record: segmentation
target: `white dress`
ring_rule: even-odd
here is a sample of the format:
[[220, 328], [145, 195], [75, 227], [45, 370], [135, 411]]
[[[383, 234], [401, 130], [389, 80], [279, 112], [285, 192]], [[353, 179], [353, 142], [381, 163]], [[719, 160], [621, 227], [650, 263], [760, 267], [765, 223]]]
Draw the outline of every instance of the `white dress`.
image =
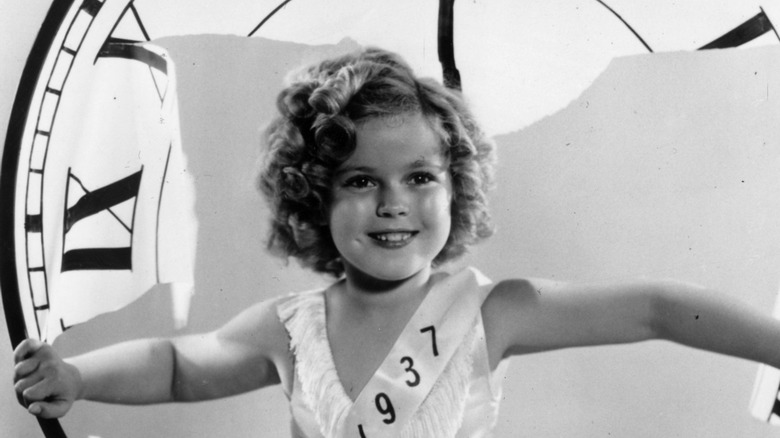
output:
[[[472, 438], [489, 437], [497, 419], [501, 394], [501, 385], [507, 364], [504, 360], [493, 373], [490, 369], [481, 312], [476, 308], [472, 320], [462, 320], [466, 334], [423, 401], [403, 429], [401, 437], [450, 438]], [[292, 391], [288, 396], [292, 414], [292, 434], [294, 438], [336, 438], [353, 404], [338, 378], [327, 335], [324, 290], [296, 294], [279, 306], [278, 314], [290, 337], [290, 347], [295, 359], [295, 367]], [[479, 294], [479, 299], [474, 302], [480, 307], [492, 286], [483, 282], [480, 287], [468, 293]], [[481, 276], [478, 271], [468, 267], [470, 275]], [[362, 438], [356, 430], [353, 438]]]

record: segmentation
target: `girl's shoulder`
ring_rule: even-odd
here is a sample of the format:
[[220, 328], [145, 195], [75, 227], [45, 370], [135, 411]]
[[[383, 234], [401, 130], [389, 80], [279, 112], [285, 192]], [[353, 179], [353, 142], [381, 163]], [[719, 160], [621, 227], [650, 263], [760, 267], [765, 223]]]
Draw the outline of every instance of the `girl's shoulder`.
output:
[[290, 312], [294, 312], [303, 309], [317, 306], [321, 304], [324, 299], [326, 288], [319, 288], [298, 292], [290, 293], [272, 300], [276, 309], [277, 314], [283, 321]]
[[479, 269], [470, 266], [463, 269], [475, 277], [480, 290], [479, 292], [483, 295], [482, 308], [483, 316], [504, 313], [507, 309], [508, 305], [512, 310], [516, 310], [517, 305], [521, 302], [533, 296], [533, 292], [541, 288], [550, 282], [546, 280], [526, 278], [521, 277], [496, 281], [482, 273]]
[[236, 340], [247, 345], [252, 345], [256, 348], [261, 347], [260, 351], [274, 351], [286, 344], [286, 336], [278, 315], [278, 308], [290, 298], [286, 296], [282, 296], [258, 302], [245, 309], [233, 318], [219, 330], [220, 336]]
[[299, 292], [289, 293], [256, 303], [239, 314], [231, 323], [235, 323], [245, 333], [256, 339], [264, 342], [266, 347], [271, 347], [275, 351], [286, 354], [289, 348], [291, 321], [309, 321], [319, 313], [324, 313], [324, 300], [325, 288], [320, 288]]
[[495, 366], [506, 357], [510, 349], [528, 343], [528, 347], [532, 350], [533, 339], [539, 323], [541, 295], [545, 293], [545, 287], [546, 281], [526, 278], [515, 278], [497, 282], [490, 285], [490, 289], [482, 306], [481, 311], [488, 347], [488, 353], [491, 366]]
[[522, 325], [523, 321], [529, 322], [536, 317], [539, 312], [545, 310], [541, 307], [545, 303], [549, 303], [549, 299], [563, 283], [550, 280], [531, 278], [513, 278], [491, 284], [482, 308], [482, 312], [485, 323], [501, 326], [509, 325], [514, 326]]
[[233, 321], [242, 321], [245, 325], [254, 326], [253, 331], [262, 328], [280, 328], [284, 326], [284, 320], [288, 314], [302, 308], [314, 306], [317, 302], [323, 300], [325, 288], [319, 288], [300, 292], [288, 293], [255, 303], [237, 315]]
[[286, 340], [285, 321], [293, 313], [316, 306], [317, 302], [323, 299], [324, 290], [320, 289], [286, 294], [255, 303], [241, 312], [228, 323], [225, 328], [232, 326], [248, 334], [259, 333], [278, 334], [280, 338]]

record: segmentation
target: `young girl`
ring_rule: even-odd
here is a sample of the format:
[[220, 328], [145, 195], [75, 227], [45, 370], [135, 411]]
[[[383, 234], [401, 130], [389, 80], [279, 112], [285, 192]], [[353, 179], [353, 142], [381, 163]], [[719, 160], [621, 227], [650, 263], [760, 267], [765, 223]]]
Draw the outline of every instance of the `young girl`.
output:
[[492, 283], [472, 267], [450, 274], [437, 269], [492, 233], [485, 195], [490, 183], [494, 149], [468, 111], [460, 96], [432, 81], [417, 78], [398, 56], [374, 48], [315, 65], [299, 75], [278, 97], [279, 116], [267, 131], [268, 149], [260, 183], [274, 214], [268, 247], [283, 256], [293, 256], [310, 269], [332, 275], [336, 280], [327, 289], [281, 297], [252, 307], [215, 332], [172, 339], [138, 340], [62, 361], [49, 346], [30, 339], [16, 349], [16, 392], [31, 414], [47, 418], [63, 416], [76, 399], [132, 404], [214, 399], [279, 383], [290, 401], [293, 437], [489, 437], [497, 416], [506, 357], [575, 346], [622, 343], [659, 338], [780, 367], [780, 325], [775, 320], [694, 286], [670, 282], [646, 282], [582, 286], [539, 280], [513, 279]]

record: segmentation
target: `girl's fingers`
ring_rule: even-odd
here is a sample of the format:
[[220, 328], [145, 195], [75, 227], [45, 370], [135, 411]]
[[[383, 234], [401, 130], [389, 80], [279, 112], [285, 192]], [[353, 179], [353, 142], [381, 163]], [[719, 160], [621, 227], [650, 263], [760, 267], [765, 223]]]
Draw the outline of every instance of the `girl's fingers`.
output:
[[26, 394], [29, 389], [38, 384], [45, 378], [42, 375], [36, 374], [35, 375], [29, 376], [19, 380], [15, 383], [14, 388], [16, 393], [17, 399], [22, 406], [27, 406], [31, 399]]
[[41, 415], [43, 410], [42, 402], [37, 402], [30, 404], [27, 408], [29, 413], [38, 416], [36, 415]]
[[22, 406], [23, 406], [27, 407], [28, 405], [23, 396], [23, 389], [20, 389], [16, 388], [15, 392], [18, 403]]
[[45, 377], [39, 374], [33, 374], [17, 381], [14, 386], [15, 390], [19, 393], [22, 393], [43, 381]]
[[52, 348], [40, 340], [34, 339], [28, 339], [20, 343], [14, 352], [15, 365], [14, 370], [15, 391], [20, 404], [27, 407], [28, 412], [41, 418], [57, 418], [65, 415], [74, 401], [68, 396], [72, 389], [68, 384], [66, 371], [63, 367], [64, 363], [60, 360]]
[[14, 368], [14, 381], [20, 380], [32, 373], [38, 369], [40, 363], [37, 359], [31, 358], [22, 361], [16, 364]]
[[50, 401], [35, 402], [29, 405], [28, 412], [38, 417], [47, 419], [54, 418], [58, 418], [64, 416], [69, 410], [72, 404], [73, 403], [63, 400], [56, 400]]
[[19, 386], [21, 391], [17, 390], [17, 393], [21, 393], [22, 398], [25, 402], [25, 406], [35, 402], [43, 401], [55, 394], [56, 390], [52, 385], [50, 381], [41, 377], [40, 377], [35, 380], [37, 376], [29, 380], [25, 379], [21, 381]]
[[62, 387], [47, 380], [43, 380], [26, 389], [23, 393], [23, 399], [26, 401], [25, 406], [27, 406], [28, 412], [42, 418], [56, 418], [64, 416], [68, 411], [73, 403], [73, 399], [69, 399]]
[[14, 352], [14, 359], [16, 363], [20, 362], [25, 359], [32, 355], [36, 352], [42, 347], [46, 344], [39, 340], [35, 339], [27, 339], [20, 343], [17, 347]]

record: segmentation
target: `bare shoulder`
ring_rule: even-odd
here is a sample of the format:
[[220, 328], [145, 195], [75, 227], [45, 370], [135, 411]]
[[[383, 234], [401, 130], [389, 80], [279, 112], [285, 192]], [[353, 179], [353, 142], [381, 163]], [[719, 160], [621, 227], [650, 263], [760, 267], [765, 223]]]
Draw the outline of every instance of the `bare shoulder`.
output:
[[521, 278], [500, 281], [495, 284], [489, 293], [482, 307], [482, 312], [486, 325], [490, 322], [499, 322], [504, 318], [511, 317], [512, 320], [516, 320], [519, 313], [529, 312], [540, 305], [542, 295], [559, 287], [558, 283], [548, 280]]
[[516, 278], [514, 279], [502, 280], [494, 285], [487, 297], [483, 309], [483, 313], [486, 308], [496, 311], [500, 311], [502, 306], [510, 304], [513, 305], [519, 304], [518, 301], [531, 303], [537, 300], [534, 298], [553, 283], [545, 280], [522, 278]]
[[484, 302], [481, 310], [485, 329], [488, 352], [491, 367], [495, 368], [502, 359], [507, 356], [507, 352], [510, 348], [518, 343], [518, 334], [529, 334], [533, 324], [532, 317], [534, 309], [539, 306], [539, 295], [544, 287], [539, 281], [522, 278], [505, 280], [495, 284]]

